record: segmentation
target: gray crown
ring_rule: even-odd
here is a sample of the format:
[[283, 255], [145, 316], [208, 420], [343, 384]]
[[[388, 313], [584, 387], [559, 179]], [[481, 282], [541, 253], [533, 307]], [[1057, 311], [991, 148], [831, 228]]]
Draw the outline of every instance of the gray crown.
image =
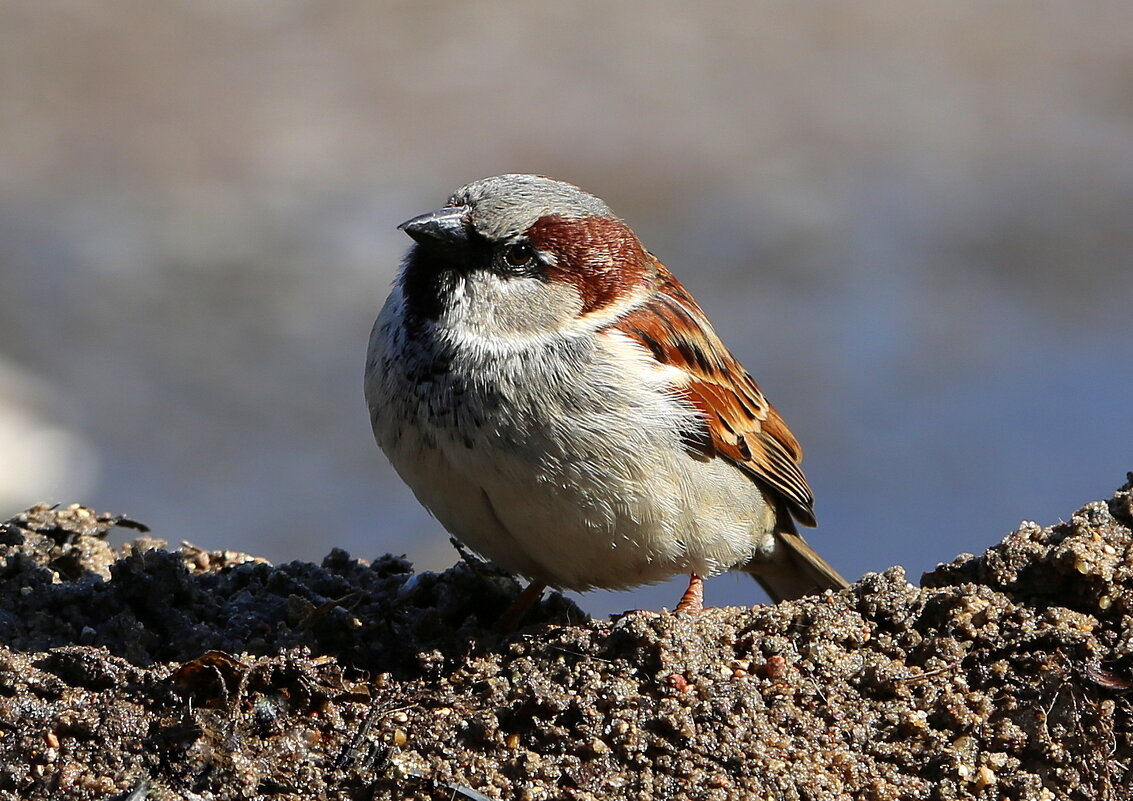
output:
[[471, 208], [471, 221], [477, 232], [490, 240], [500, 241], [521, 233], [542, 217], [551, 214], [572, 218], [592, 216], [614, 217], [613, 213], [603, 201], [571, 184], [542, 176], [523, 174], [507, 174], [481, 179], [468, 184], [455, 192], [449, 200], [449, 206], [467, 206]]

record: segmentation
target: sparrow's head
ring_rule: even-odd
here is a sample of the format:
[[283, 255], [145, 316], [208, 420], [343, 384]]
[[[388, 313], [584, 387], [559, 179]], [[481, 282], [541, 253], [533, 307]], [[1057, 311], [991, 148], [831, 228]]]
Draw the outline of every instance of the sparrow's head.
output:
[[399, 227], [416, 241], [406, 258], [400, 280], [409, 314], [446, 325], [464, 325], [482, 336], [538, 336], [562, 330], [594, 312], [604, 316], [633, 297], [650, 275], [650, 258], [633, 232], [598, 198], [564, 182], [533, 175], [509, 174], [478, 180], [456, 191], [443, 208], [411, 219]]

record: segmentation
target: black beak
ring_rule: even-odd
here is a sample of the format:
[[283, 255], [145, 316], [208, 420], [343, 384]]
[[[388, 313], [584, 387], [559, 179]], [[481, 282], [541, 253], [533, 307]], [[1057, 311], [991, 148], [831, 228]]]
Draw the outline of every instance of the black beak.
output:
[[466, 206], [444, 208], [415, 217], [397, 226], [417, 242], [423, 244], [459, 245], [468, 243], [472, 232], [470, 217], [470, 209]]

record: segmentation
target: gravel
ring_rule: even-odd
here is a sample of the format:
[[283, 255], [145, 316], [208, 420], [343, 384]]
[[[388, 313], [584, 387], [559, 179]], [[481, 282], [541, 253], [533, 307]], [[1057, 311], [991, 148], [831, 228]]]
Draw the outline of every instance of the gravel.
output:
[[[516, 634], [501, 633], [496, 621], [521, 588], [493, 567], [468, 557], [444, 573], [415, 573], [406, 559], [388, 555], [370, 564], [335, 549], [319, 565], [296, 562], [275, 566], [248, 555], [183, 546], [171, 551], [134, 521], [81, 508], [34, 507], [0, 527], [0, 797], [27, 799], [525, 799], [1115, 799], [1133, 797], [1130, 691], [1133, 684], [1133, 474], [1109, 502], [1088, 503], [1066, 522], [1046, 527], [1026, 522], [981, 556], [963, 555], [911, 584], [900, 567], [864, 577], [847, 590], [769, 606], [709, 609], [697, 616], [636, 611], [612, 620], [594, 620], [560, 594], [546, 597]], [[114, 526], [135, 528], [140, 537], [116, 551], [105, 539]]]

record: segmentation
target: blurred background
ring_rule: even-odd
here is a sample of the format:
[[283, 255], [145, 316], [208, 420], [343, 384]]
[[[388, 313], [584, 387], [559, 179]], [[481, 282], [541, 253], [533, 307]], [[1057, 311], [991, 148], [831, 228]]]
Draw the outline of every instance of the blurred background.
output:
[[[394, 226], [439, 204], [463, 182], [501, 172], [537, 172], [573, 181], [607, 200], [691, 289], [803, 443], [821, 527], [807, 536], [848, 578], [901, 563], [914, 581], [939, 562], [992, 545], [1025, 518], [1051, 524], [1090, 500], [1109, 497], [1133, 465], [1133, 5], [1013, 2], [603, 3], [131, 0], [109, 3], [0, 0], [0, 520], [35, 502], [80, 502], [147, 522], [158, 537], [286, 559], [320, 560], [334, 545], [362, 558], [405, 552], [423, 569], [442, 569], [456, 558], [439, 526], [419, 507], [372, 442], [360, 385], [369, 330], [409, 240]], [[675, 605], [684, 581], [628, 593], [589, 593], [580, 603], [593, 614]], [[762, 597], [747, 577], [720, 577], [708, 585], [709, 604], [752, 604]]]

